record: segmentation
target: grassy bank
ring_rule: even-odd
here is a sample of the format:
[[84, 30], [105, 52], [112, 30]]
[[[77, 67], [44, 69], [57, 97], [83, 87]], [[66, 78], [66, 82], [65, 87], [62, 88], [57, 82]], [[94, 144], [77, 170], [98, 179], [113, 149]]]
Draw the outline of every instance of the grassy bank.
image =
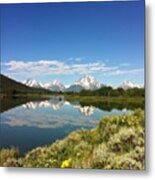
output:
[[105, 110], [111, 110], [113, 108], [120, 109], [124, 109], [124, 108], [132, 110], [139, 108], [144, 109], [145, 105], [145, 99], [142, 97], [116, 97], [98, 96], [89, 96], [71, 95], [65, 95], [65, 99], [70, 102], [72, 103], [79, 102], [81, 106], [87, 106], [91, 105], [97, 108], [99, 108]]
[[103, 102], [112, 102], [117, 101], [115, 102], [120, 102], [120, 103], [124, 101], [129, 102], [136, 102], [143, 103], [144, 101], [144, 97], [122, 97], [124, 96], [115, 97], [99, 96], [88, 96], [72, 95], [65, 95], [65, 99], [69, 101], [73, 101], [88, 102], [98, 102], [96, 101]]
[[110, 116], [104, 117], [99, 123], [95, 129], [90, 130], [86, 130], [82, 129], [75, 132], [70, 133], [65, 139], [57, 141], [51, 145], [37, 148], [29, 152], [23, 157], [19, 157], [17, 150], [15, 149], [7, 150], [9, 149], [2, 149], [0, 152], [0, 162], [1, 166], [12, 166], [33, 167], [68, 168], [85, 168], [108, 169], [135, 169], [137, 170], [144, 169], [144, 111], [138, 109], [132, 115]]

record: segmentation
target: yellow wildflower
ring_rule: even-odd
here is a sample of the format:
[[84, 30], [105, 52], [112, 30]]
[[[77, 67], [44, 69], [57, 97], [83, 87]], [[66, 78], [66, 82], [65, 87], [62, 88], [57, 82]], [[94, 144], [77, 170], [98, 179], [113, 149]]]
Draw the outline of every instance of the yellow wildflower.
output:
[[61, 165], [61, 168], [67, 168], [71, 166], [71, 158], [68, 159], [63, 161]]

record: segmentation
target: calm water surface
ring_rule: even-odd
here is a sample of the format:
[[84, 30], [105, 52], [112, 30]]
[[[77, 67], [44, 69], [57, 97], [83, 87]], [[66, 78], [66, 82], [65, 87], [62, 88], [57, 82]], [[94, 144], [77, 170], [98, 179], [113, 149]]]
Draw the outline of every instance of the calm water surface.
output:
[[131, 113], [131, 110], [125, 108], [121, 109], [111, 108], [111, 110], [106, 110], [97, 108], [90, 104], [89, 106], [81, 106], [79, 102], [70, 102], [56, 98], [52, 98], [48, 100], [34, 101], [30, 101], [26, 103], [13, 107], [9, 108], [5, 111], [1, 112], [1, 140], [0, 147], [6, 148], [14, 146], [19, 148], [20, 153], [23, 154], [28, 151], [36, 147], [52, 143], [57, 140], [63, 138], [71, 132], [78, 129], [82, 128], [89, 129], [95, 127], [100, 119], [104, 116], [110, 115], [114, 115]]

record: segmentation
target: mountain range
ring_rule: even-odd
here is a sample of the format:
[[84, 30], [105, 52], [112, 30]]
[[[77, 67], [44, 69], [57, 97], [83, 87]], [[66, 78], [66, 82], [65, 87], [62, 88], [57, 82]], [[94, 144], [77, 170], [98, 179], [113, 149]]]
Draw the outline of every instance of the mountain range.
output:
[[[38, 82], [35, 80], [28, 79], [22, 83], [30, 87], [41, 88], [42, 88], [53, 91], [58, 92], [80, 92], [82, 90], [95, 90], [108, 85], [104, 84], [102, 84], [95, 79], [95, 77], [88, 75], [86, 75], [82, 77], [77, 81], [76, 81], [68, 87], [67, 87], [61, 82], [57, 80], [55, 80], [51, 82], [45, 83]], [[123, 88], [124, 90], [132, 88], [139, 88], [143, 87], [130, 81], [124, 81], [118, 86], [112, 88]]]
[[119, 88], [123, 88], [125, 90], [133, 88], [142, 88], [142, 86], [134, 83], [130, 81], [125, 80], [127, 81], [122, 82], [122, 84], [117, 87]]

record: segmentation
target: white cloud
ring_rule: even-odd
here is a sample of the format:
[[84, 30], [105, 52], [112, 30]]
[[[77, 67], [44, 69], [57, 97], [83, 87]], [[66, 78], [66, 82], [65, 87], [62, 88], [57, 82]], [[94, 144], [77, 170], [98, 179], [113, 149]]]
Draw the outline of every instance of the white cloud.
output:
[[106, 75], [123, 75], [128, 74], [133, 75], [134, 74], [143, 73], [144, 71], [144, 69], [142, 68], [138, 69], [134, 69], [126, 70], [122, 70], [118, 69], [107, 73]]
[[12, 76], [16, 75], [17, 76], [18, 75], [25, 78], [30, 78], [38, 76], [51, 75], [63, 75], [82, 74], [101, 73], [104, 75], [113, 75], [130, 74], [134, 74], [139, 73], [144, 71], [144, 69], [139, 69], [123, 70], [119, 69], [122, 67], [118, 66], [108, 66], [102, 61], [87, 63], [82, 63], [68, 64], [64, 62], [62, 62], [58, 60], [46, 60], [30, 61], [26, 61], [28, 62], [22, 61], [13, 60], [11, 61], [3, 64], [4, 67], [5, 65], [6, 73], [12, 75]]
[[12, 60], [12, 61], [2, 64], [7, 67], [7, 72], [11, 74], [17, 74], [26, 76], [30, 77], [30, 75], [33, 76], [45, 75], [50, 74], [72, 74], [76, 73], [80, 74], [87, 73], [93, 73], [99, 71], [109, 71], [115, 69], [117, 69], [117, 67], [108, 67], [103, 63], [99, 62], [91, 63], [85, 63], [67, 64], [66, 63], [56, 60], [46, 60], [32, 61], [28, 61], [28, 62]]

